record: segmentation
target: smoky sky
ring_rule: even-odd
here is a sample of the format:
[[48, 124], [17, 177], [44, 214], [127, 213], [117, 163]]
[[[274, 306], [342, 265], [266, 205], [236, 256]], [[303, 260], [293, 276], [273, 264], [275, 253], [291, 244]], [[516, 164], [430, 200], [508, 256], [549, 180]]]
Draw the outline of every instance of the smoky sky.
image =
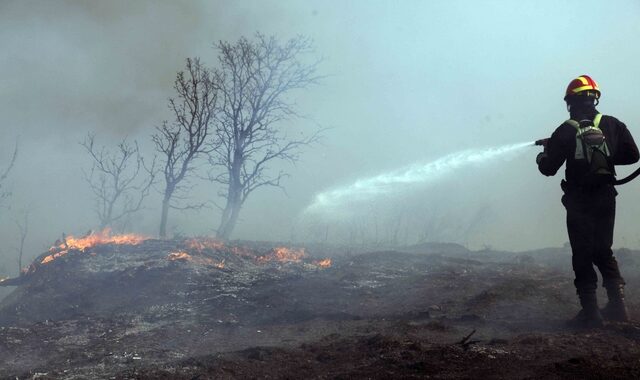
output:
[[[5, 163], [17, 138], [20, 150], [17, 166], [7, 182], [14, 194], [0, 216], [1, 234], [6, 241], [15, 241], [15, 220], [22, 210], [30, 209], [32, 225], [29, 245], [34, 255], [62, 232], [79, 233], [95, 227], [91, 195], [79, 174], [89, 163], [78, 143], [87, 132], [95, 132], [99, 142], [108, 146], [125, 137], [138, 140], [146, 154], [154, 152], [148, 136], [168, 116], [167, 98], [173, 95], [171, 84], [187, 57], [198, 56], [209, 66], [216, 66], [215, 41], [233, 41], [259, 32], [284, 39], [298, 35], [310, 36], [315, 42], [315, 55], [323, 60], [319, 70], [325, 77], [320, 84], [295, 94], [294, 100], [306, 118], [282, 124], [291, 131], [327, 128], [321, 143], [307, 150], [298, 164], [272, 167], [289, 171], [286, 194], [271, 188], [256, 194], [245, 205], [234, 238], [277, 240], [304, 239], [313, 228], [301, 227], [300, 214], [318, 192], [421, 161], [428, 161], [456, 151], [531, 141], [547, 136], [568, 116], [561, 97], [569, 80], [587, 73], [598, 81], [604, 94], [599, 109], [626, 122], [633, 134], [639, 134], [640, 113], [636, 94], [640, 77], [633, 74], [640, 56], [637, 41], [640, 36], [640, 3], [632, 0], [607, 3], [596, 1], [333, 1], [0, 1], [0, 164]], [[489, 245], [507, 249], [522, 249], [563, 244], [567, 240], [558, 184], [562, 173], [552, 179], [541, 176], [534, 167], [535, 147], [518, 158], [460, 172], [436, 185], [401, 197], [383, 199], [359, 219], [322, 227], [346, 236], [348, 230], [374, 223], [425, 229], [424, 238], [455, 241], [474, 247]], [[640, 211], [640, 180], [620, 189], [616, 245], [639, 246], [633, 217]], [[190, 234], [211, 234], [220, 214], [214, 209], [194, 214], [172, 214], [172, 232]], [[158, 195], [153, 196], [137, 219], [135, 230], [154, 235], [159, 212]], [[204, 181], [194, 188], [194, 197], [201, 200], [215, 199], [217, 189]], [[0, 254], [12, 256], [11, 248]], [[620, 168], [622, 175], [632, 168]]]

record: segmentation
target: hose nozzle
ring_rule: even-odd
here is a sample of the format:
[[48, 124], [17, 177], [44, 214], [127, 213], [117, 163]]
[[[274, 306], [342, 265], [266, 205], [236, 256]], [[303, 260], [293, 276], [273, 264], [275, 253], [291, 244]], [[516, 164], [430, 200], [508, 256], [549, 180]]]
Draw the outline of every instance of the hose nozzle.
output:
[[546, 146], [548, 142], [549, 138], [545, 138], [545, 139], [536, 140], [534, 143], [535, 146], [541, 146], [546, 147]]

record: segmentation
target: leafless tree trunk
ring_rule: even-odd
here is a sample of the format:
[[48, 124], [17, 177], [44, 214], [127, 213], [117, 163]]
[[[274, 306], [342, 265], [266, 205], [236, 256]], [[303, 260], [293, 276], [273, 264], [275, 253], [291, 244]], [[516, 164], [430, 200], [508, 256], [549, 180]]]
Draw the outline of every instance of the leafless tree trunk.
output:
[[24, 249], [24, 244], [28, 233], [29, 221], [29, 212], [25, 210], [23, 217], [24, 217], [23, 221], [16, 221], [16, 224], [19, 230], [20, 236], [20, 243], [18, 248], [16, 248], [18, 256], [17, 258], [18, 270], [19, 275], [22, 275], [22, 270], [23, 266], [22, 265]]
[[276, 160], [297, 161], [301, 148], [315, 142], [318, 137], [318, 131], [305, 138], [292, 139], [278, 129], [279, 122], [298, 116], [294, 108], [294, 102], [287, 97], [292, 90], [303, 89], [317, 82], [319, 78], [315, 73], [319, 61], [305, 63], [301, 58], [312, 51], [311, 41], [300, 36], [281, 43], [276, 39], [258, 34], [253, 42], [243, 37], [234, 44], [222, 41], [217, 44], [219, 55], [219, 68], [213, 72], [220, 87], [221, 106], [217, 116], [217, 126], [215, 140], [220, 144], [210, 153], [210, 163], [215, 167], [223, 167], [222, 173], [210, 174], [210, 179], [224, 187], [219, 194], [227, 203], [221, 208], [222, 214], [216, 236], [223, 239], [229, 238], [237, 222], [241, 208], [251, 193], [260, 187], [269, 186], [281, 187], [281, 182], [287, 173], [280, 172], [270, 175], [267, 165]]
[[217, 88], [210, 71], [201, 65], [199, 59], [187, 59], [186, 66], [186, 72], [179, 72], [174, 83], [174, 87], [178, 95], [176, 99], [169, 99], [169, 106], [175, 117], [174, 121], [170, 123], [165, 121], [152, 137], [158, 151], [163, 157], [163, 171], [165, 182], [159, 232], [160, 237], [166, 237], [168, 216], [170, 208], [185, 209], [195, 209], [203, 207], [203, 204], [197, 204], [179, 205], [179, 201], [186, 199], [189, 188], [188, 180], [197, 160], [202, 155], [207, 155], [213, 148], [209, 139], [210, 129], [216, 108], [217, 96]]
[[10, 196], [10, 192], [3, 190], [4, 183], [11, 171], [15, 164], [17, 158], [18, 150], [18, 143], [16, 142], [13, 153], [9, 162], [9, 163], [4, 171], [0, 172], [0, 205], [2, 205], [3, 201]]
[[125, 226], [131, 215], [141, 210], [144, 199], [148, 196], [157, 174], [155, 157], [149, 168], [146, 166], [137, 143], [130, 144], [124, 139], [117, 145], [117, 149], [113, 153], [105, 147], [97, 148], [95, 144], [95, 138], [94, 134], [88, 134], [82, 145], [90, 156], [92, 160], [92, 166], [89, 172], [82, 172], [94, 195], [96, 206], [95, 210], [100, 223], [100, 229], [114, 226], [115, 222]]

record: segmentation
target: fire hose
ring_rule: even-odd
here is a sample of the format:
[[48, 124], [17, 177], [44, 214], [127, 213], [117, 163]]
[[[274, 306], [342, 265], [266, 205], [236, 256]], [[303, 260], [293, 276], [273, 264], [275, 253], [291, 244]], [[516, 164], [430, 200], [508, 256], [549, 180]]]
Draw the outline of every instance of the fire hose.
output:
[[[624, 178], [613, 181], [613, 185], [622, 185], [627, 183], [631, 181], [640, 175], [640, 168], [635, 169], [631, 174]], [[536, 140], [534, 143], [535, 146], [541, 146], [546, 147], [547, 141], [548, 143], [549, 138], [545, 138], [545, 139]]]

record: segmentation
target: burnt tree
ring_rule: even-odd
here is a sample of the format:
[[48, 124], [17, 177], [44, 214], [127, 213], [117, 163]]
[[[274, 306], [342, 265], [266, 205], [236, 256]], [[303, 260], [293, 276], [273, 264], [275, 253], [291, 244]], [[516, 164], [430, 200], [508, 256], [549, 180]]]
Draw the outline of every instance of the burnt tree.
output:
[[12, 154], [9, 163], [5, 169], [0, 174], [0, 207], [4, 201], [9, 197], [11, 193], [4, 188], [6, 188], [5, 183], [6, 180], [14, 166], [17, 158], [18, 150], [18, 143], [16, 142], [13, 153]]
[[16, 247], [17, 258], [18, 272], [20, 276], [23, 275], [22, 268], [23, 270], [23, 258], [25, 241], [28, 234], [29, 220], [29, 211], [24, 211], [23, 217], [23, 221], [16, 220], [15, 223], [19, 230], [19, 247]]
[[169, 107], [175, 119], [171, 122], [164, 121], [161, 126], [156, 128], [156, 132], [152, 137], [157, 149], [163, 158], [163, 171], [165, 182], [159, 231], [159, 237], [166, 237], [166, 233], [169, 209], [194, 209], [204, 206], [195, 204], [179, 205], [180, 201], [185, 201], [189, 188], [189, 178], [200, 156], [205, 156], [211, 151], [212, 147], [209, 137], [214, 115], [216, 109], [217, 87], [212, 78], [210, 70], [200, 64], [199, 58], [186, 60], [186, 73], [182, 71], [178, 73], [174, 85], [178, 97], [169, 100]]
[[127, 142], [126, 138], [119, 143], [114, 151], [109, 150], [104, 146], [96, 148], [94, 135], [89, 133], [81, 144], [92, 159], [92, 165], [89, 172], [83, 171], [83, 176], [93, 193], [95, 200], [95, 211], [98, 218], [100, 229], [113, 228], [118, 222], [122, 230], [126, 227], [130, 217], [135, 213], [142, 209], [143, 201], [147, 197], [154, 182], [157, 172], [154, 159], [149, 168], [145, 163], [138, 146], [137, 142], [131, 143]]
[[281, 181], [287, 174], [283, 172], [270, 173], [267, 166], [277, 160], [298, 161], [301, 147], [314, 143], [318, 136], [316, 132], [305, 138], [291, 138], [282, 131], [282, 121], [297, 117], [294, 101], [289, 96], [294, 90], [303, 89], [317, 82], [319, 78], [315, 73], [319, 60], [304, 61], [312, 51], [311, 41], [303, 37], [293, 38], [283, 43], [274, 38], [257, 34], [253, 42], [243, 37], [234, 44], [221, 41], [216, 46], [219, 53], [219, 67], [214, 71], [215, 79], [220, 87], [220, 110], [216, 116], [217, 125], [215, 138], [219, 145], [210, 153], [210, 163], [216, 167], [223, 167], [220, 173], [210, 174], [210, 179], [223, 186], [219, 194], [225, 201], [217, 233], [217, 238], [228, 239], [236, 224], [241, 208], [251, 193], [260, 187], [269, 186], [281, 187]]

